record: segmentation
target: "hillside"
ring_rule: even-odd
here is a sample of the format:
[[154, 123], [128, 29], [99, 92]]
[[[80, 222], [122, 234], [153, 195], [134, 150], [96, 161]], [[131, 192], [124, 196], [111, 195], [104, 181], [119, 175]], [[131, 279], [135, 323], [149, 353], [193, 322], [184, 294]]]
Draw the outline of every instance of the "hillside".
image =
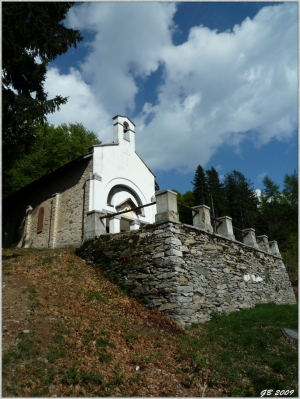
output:
[[[276, 341], [269, 344], [276, 345], [275, 360], [280, 356], [284, 364], [278, 364], [272, 381], [267, 376], [274, 374], [272, 358], [264, 358], [270, 365], [261, 365], [254, 357], [250, 362], [251, 369], [241, 365], [241, 375], [233, 377], [238, 381], [243, 381], [241, 387], [230, 379], [215, 362], [218, 356], [223, 356], [219, 349], [212, 346], [212, 333], [207, 326], [198, 326], [185, 332], [157, 311], [148, 310], [103, 277], [102, 272], [75, 255], [73, 247], [53, 250], [17, 249], [3, 250], [3, 270], [2, 274], [3, 366], [2, 396], [11, 397], [55, 396], [59, 397], [124, 396], [148, 397], [152, 396], [195, 397], [199, 396], [226, 397], [246, 393], [257, 396], [255, 389], [256, 380], [250, 374], [263, 372], [266, 377], [261, 384], [272, 383], [273, 388], [297, 389], [297, 350], [286, 343], [276, 328]], [[297, 328], [297, 306], [288, 306], [288, 317], [282, 311], [280, 320], [287, 327]], [[271, 330], [266, 331], [259, 325], [259, 334], [270, 334]], [[224, 330], [217, 324], [209, 323], [217, 330]], [[216, 342], [221, 340], [216, 334]], [[286, 324], [291, 319], [293, 323]]]

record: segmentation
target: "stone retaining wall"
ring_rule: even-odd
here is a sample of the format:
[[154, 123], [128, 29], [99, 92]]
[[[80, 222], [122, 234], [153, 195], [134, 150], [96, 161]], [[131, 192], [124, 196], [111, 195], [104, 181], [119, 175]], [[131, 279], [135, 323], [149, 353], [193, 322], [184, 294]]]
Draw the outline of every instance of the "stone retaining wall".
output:
[[104, 235], [92, 242], [86, 243], [78, 250], [79, 254], [89, 261], [99, 265], [107, 277], [136, 297], [149, 308], [156, 308], [183, 327], [193, 323], [209, 321], [213, 312], [225, 313], [252, 307], [257, 304], [271, 302], [279, 304], [292, 304], [296, 302], [293, 290], [281, 256], [272, 255], [261, 250], [207, 231], [174, 221], [157, 223], [142, 230], [112, 235]]

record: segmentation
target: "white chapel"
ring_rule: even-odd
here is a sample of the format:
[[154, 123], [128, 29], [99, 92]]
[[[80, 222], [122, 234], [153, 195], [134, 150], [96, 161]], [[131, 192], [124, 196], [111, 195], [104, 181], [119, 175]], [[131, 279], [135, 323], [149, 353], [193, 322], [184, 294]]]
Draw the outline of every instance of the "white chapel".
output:
[[17, 246], [22, 247], [52, 248], [70, 245], [76, 245], [100, 235], [108, 233], [115, 233], [138, 229], [143, 225], [155, 222], [156, 205], [152, 204], [155, 200], [155, 191], [158, 187], [155, 181], [155, 175], [135, 151], [135, 125], [128, 117], [118, 115], [113, 118], [113, 142], [106, 144], [96, 145], [89, 148], [86, 153], [55, 170], [39, 178], [3, 200], [3, 247]]

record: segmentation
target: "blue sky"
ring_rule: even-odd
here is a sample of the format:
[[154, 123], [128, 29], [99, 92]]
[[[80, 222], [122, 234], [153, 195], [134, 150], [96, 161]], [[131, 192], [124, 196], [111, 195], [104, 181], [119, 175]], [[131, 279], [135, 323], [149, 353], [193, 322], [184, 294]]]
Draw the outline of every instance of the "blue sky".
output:
[[80, 30], [85, 38], [78, 46], [54, 61], [49, 67], [45, 88], [50, 97], [58, 94], [69, 97], [68, 103], [47, 119], [54, 124], [79, 122], [96, 133], [103, 143], [112, 141], [112, 117], [118, 114], [130, 117], [136, 123], [136, 150], [154, 172], [160, 188], [176, 189], [182, 193], [192, 189], [191, 181], [199, 163], [205, 170], [215, 166], [221, 177], [235, 169], [241, 172], [252, 181], [255, 189], [262, 189], [262, 178], [267, 175], [282, 187], [284, 174], [293, 172], [298, 166], [298, 3], [244, 2], [98, 2], [77, 3], [69, 12], [65, 22], [67, 26]]

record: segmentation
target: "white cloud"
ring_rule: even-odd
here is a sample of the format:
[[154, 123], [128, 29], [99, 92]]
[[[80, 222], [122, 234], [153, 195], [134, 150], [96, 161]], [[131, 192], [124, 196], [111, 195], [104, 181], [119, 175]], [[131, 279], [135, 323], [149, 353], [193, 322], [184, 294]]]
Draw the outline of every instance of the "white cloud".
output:
[[45, 84], [45, 90], [50, 98], [60, 95], [64, 97], [68, 97], [68, 101], [66, 104], [62, 105], [60, 111], [53, 114], [48, 115], [48, 121], [56, 126], [65, 123], [81, 123], [88, 129], [94, 131], [103, 142], [111, 141], [112, 137], [112, 126], [111, 115], [108, 115], [104, 108], [100, 105], [92, 92], [90, 86], [84, 82], [79, 72], [72, 68], [71, 68], [68, 75], [60, 75], [58, 68], [50, 68], [47, 73], [47, 78]]
[[[60, 75], [57, 70], [50, 69], [46, 91], [69, 96], [69, 103], [53, 116], [53, 121], [68, 118], [65, 122], [76, 120], [102, 135], [101, 139], [111, 140], [111, 118], [117, 114], [129, 114], [136, 124], [137, 136], [137, 151], [151, 168], [165, 170], [176, 168], [182, 171], [193, 171], [198, 164], [205, 165], [221, 145], [233, 145], [238, 152], [240, 141], [250, 137], [257, 146], [268, 143], [271, 139], [286, 140], [293, 136], [297, 123], [297, 3], [287, 3], [263, 8], [253, 20], [247, 19], [239, 26], [235, 26], [232, 32], [218, 33], [202, 26], [193, 27], [186, 42], [176, 47], [172, 42], [172, 33], [175, 29], [173, 18], [177, 3], [125, 3], [102, 2], [98, 3], [84, 3], [72, 8], [68, 15], [68, 23], [71, 28], [93, 30], [96, 37], [90, 45], [90, 53], [80, 66], [80, 72], [71, 69], [69, 75]], [[163, 81], [158, 90], [158, 100], [155, 104], [145, 103], [139, 115], [134, 114], [136, 96], [139, 90], [136, 78], [146, 79], [161, 65], [163, 66]]]
[[77, 29], [90, 29], [96, 32], [95, 40], [92, 44], [92, 50], [81, 66], [84, 78], [90, 83], [97, 99], [104, 104], [107, 110], [114, 115], [134, 111], [134, 99], [138, 91], [138, 87], [135, 81], [136, 75], [145, 78], [157, 69], [162, 58], [162, 50], [167, 45], [171, 45], [171, 36], [170, 31], [173, 25], [172, 19], [177, 6], [173, 3], [129, 3], [111, 2], [109, 3], [85, 3], [80, 6], [72, 8], [68, 16], [68, 24]]
[[[150, 163], [158, 168], [167, 169], [173, 167], [193, 170], [198, 163], [205, 165], [221, 144], [229, 144], [238, 148], [239, 142], [249, 135], [257, 146], [267, 143], [273, 138], [280, 140], [289, 138], [295, 130], [297, 122], [297, 7], [291, 3], [262, 9], [253, 20], [248, 19], [240, 26], [236, 26], [232, 33], [218, 33], [201, 26], [191, 29], [188, 40], [179, 47], [169, 46], [163, 53], [166, 79], [160, 89], [159, 100], [154, 118], [142, 132], [141, 152]], [[202, 99], [193, 107], [192, 113], [186, 110], [184, 97], [197, 96]]]

